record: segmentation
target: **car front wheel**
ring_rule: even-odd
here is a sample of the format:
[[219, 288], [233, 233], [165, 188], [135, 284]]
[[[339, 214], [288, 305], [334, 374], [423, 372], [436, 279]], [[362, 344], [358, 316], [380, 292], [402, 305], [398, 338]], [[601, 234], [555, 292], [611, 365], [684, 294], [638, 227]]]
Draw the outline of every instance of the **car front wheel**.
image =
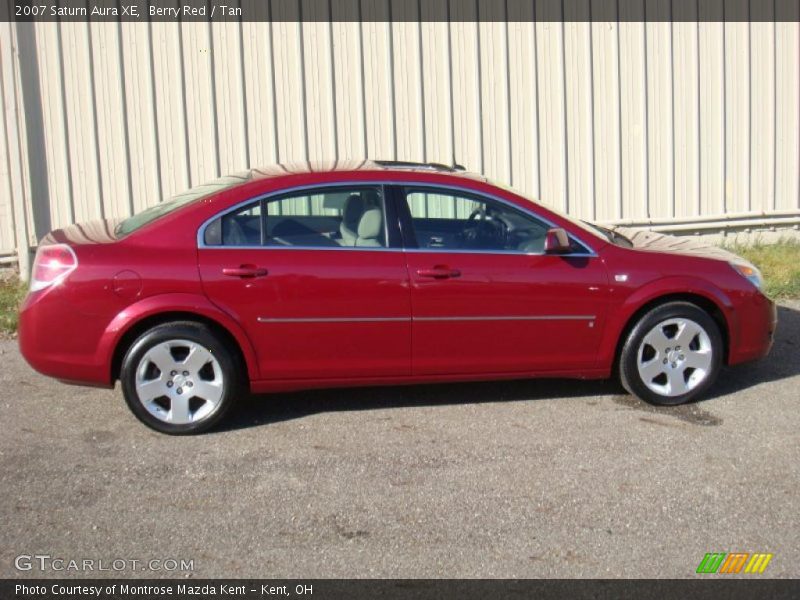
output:
[[655, 307], [640, 318], [628, 335], [620, 355], [619, 370], [621, 383], [630, 393], [652, 404], [675, 405], [692, 400], [707, 390], [717, 378], [722, 363], [723, 343], [719, 327], [710, 315], [696, 305], [686, 302], [671, 302]]
[[202, 432], [219, 422], [235, 402], [240, 386], [240, 369], [231, 350], [205, 325], [192, 322], [175, 322], [159, 325], [142, 334], [132, 345], [123, 359], [120, 376], [123, 393], [129, 407], [137, 418], [153, 429], [170, 434], [190, 434]]

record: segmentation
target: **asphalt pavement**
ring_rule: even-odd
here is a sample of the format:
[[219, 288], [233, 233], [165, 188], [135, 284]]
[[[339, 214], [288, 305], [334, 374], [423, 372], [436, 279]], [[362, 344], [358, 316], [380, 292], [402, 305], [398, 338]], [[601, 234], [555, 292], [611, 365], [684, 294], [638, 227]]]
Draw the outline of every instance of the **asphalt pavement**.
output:
[[246, 398], [224, 428], [198, 437], [170, 437], [147, 430], [129, 412], [119, 392], [67, 386], [34, 373], [20, 357], [14, 340], [0, 341], [0, 578], [81, 576], [198, 577], [415, 577], [691, 577], [706, 552], [768, 552], [774, 555], [762, 577], [800, 577], [800, 415], [800, 301], [782, 305], [776, 344], [769, 359], [725, 370], [710, 394], [698, 403], [672, 408], [655, 408], [625, 395], [615, 383], [545, 380], [317, 391]]

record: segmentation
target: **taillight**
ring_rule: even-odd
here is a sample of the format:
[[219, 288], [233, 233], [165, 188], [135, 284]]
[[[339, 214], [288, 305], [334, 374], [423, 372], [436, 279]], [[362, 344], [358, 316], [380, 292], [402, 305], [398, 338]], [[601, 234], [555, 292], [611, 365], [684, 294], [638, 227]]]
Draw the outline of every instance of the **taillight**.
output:
[[30, 290], [37, 291], [58, 283], [78, 267], [77, 258], [73, 250], [66, 244], [55, 244], [53, 245], [40, 246], [37, 252], [32, 271]]

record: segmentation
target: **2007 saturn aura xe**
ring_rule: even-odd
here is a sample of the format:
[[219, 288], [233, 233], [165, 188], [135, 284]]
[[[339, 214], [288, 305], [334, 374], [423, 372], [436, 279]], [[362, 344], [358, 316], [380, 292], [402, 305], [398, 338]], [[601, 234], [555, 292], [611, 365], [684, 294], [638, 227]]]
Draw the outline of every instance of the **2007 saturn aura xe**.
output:
[[80, 224], [53, 231], [41, 241], [34, 264], [29, 293], [21, 309], [19, 339], [22, 354], [39, 372], [73, 383], [112, 387], [118, 379], [129, 408], [146, 425], [169, 434], [197, 433], [218, 423], [244, 391], [267, 392], [307, 388], [535, 377], [607, 378], [616, 374], [629, 392], [654, 404], [681, 404], [707, 391], [724, 364], [732, 365], [767, 355], [776, 326], [776, 307], [762, 292], [759, 270], [739, 257], [695, 241], [618, 228], [612, 230], [566, 217], [479, 177], [443, 165], [370, 161], [362, 163], [271, 167], [251, 170], [199, 186], [124, 220]]

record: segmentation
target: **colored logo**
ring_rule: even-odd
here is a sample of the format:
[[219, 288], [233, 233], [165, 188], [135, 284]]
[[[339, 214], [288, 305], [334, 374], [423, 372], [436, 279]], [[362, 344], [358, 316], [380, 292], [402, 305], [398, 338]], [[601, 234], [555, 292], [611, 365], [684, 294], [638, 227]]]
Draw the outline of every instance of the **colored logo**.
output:
[[703, 574], [737, 574], [741, 572], [752, 574], [759, 574], [763, 573], [773, 557], [772, 553], [706, 553], [700, 564], [695, 572]]

